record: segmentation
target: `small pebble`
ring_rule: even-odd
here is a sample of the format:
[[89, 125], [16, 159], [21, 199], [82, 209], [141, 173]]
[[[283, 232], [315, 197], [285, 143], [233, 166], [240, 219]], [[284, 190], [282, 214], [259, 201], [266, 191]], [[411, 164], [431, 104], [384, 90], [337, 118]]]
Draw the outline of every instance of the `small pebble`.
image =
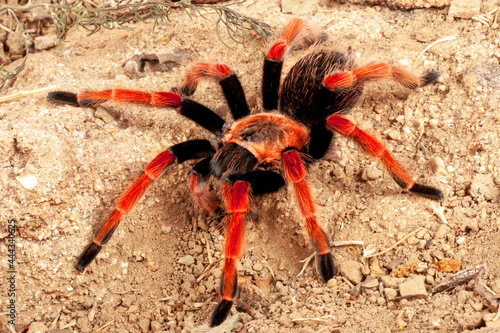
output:
[[35, 188], [37, 184], [37, 179], [35, 176], [31, 175], [20, 175], [22, 176], [17, 176], [16, 178], [23, 187], [27, 189], [31, 190]]
[[186, 255], [186, 256], [179, 258], [178, 263], [189, 266], [193, 264], [194, 264], [194, 258], [190, 255]]

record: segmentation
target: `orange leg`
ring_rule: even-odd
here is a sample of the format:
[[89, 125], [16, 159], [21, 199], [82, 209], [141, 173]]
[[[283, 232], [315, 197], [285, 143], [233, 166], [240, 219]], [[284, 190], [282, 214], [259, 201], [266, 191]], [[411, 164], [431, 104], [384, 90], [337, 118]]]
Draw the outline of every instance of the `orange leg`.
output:
[[294, 44], [302, 41], [311, 44], [316, 41], [321, 40], [325, 36], [320, 32], [300, 18], [292, 18], [285, 27], [281, 35], [271, 46], [268, 51], [267, 56], [268, 59], [281, 60], [287, 52]]
[[181, 104], [181, 98], [180, 94], [172, 92], [156, 92], [150, 93], [124, 89], [113, 89], [105, 91], [76, 94], [68, 92], [57, 91], [49, 93], [48, 98], [55, 102], [77, 106], [92, 106], [101, 104], [109, 101], [138, 104], [154, 107], [179, 107]]
[[219, 204], [216, 197], [211, 193], [208, 185], [202, 175], [197, 173], [191, 172], [189, 179], [189, 188], [193, 199], [198, 205], [202, 207], [213, 216], [215, 215], [219, 207]]
[[391, 79], [405, 87], [411, 89], [415, 89], [434, 82], [438, 78], [439, 74], [436, 72], [430, 71], [419, 77], [401, 68], [384, 63], [374, 63], [358, 68], [352, 71], [347, 71], [335, 73], [326, 77], [323, 82], [328, 88], [332, 90], [348, 88], [357, 84], [363, 84], [368, 82], [386, 79]]
[[209, 78], [217, 80], [220, 80], [229, 75], [233, 73], [231, 69], [227, 65], [221, 64], [197, 63], [189, 69], [181, 86], [181, 91], [185, 94], [189, 96], [193, 94], [196, 89], [198, 84], [201, 79], [205, 78]]
[[103, 246], [107, 243], [118, 226], [122, 217], [131, 212], [151, 184], [165, 172], [168, 166], [175, 162], [181, 163], [187, 160], [194, 159], [212, 157], [215, 151], [207, 140], [191, 140], [172, 146], [155, 157], [145, 168], [143, 173], [121, 196], [117, 201], [113, 211], [109, 217], [104, 223], [97, 225], [97, 231], [91, 243], [88, 244], [82, 252], [75, 267], [82, 272], [93, 261]]
[[305, 180], [306, 172], [303, 162], [297, 150], [292, 149], [286, 151], [282, 154], [283, 172], [285, 180], [292, 183], [294, 188], [298, 208], [306, 223], [306, 229], [311, 240], [313, 247], [317, 254], [318, 269], [322, 278], [325, 283], [333, 277], [335, 273], [333, 258], [330, 252], [331, 248], [327, 237], [325, 233], [317, 223], [315, 213], [315, 207], [313, 199], [308, 186]]
[[161, 176], [168, 166], [173, 163], [176, 159], [170, 151], [166, 150], [158, 155], [156, 158], [145, 167], [144, 172], [121, 196], [116, 203], [113, 211], [107, 221], [100, 225], [91, 243], [86, 246], [79, 258], [76, 267], [79, 271], [83, 272], [86, 267], [91, 263], [102, 248], [103, 245], [107, 243], [118, 226], [122, 217], [127, 214], [132, 210], [154, 180]]
[[380, 159], [388, 172], [398, 185], [404, 189], [428, 198], [435, 199], [440, 199], [442, 196], [442, 191], [423, 185], [418, 184], [414, 182], [392, 157], [383, 144], [365, 132], [356, 127], [356, 125], [347, 119], [337, 115], [331, 115], [327, 121], [327, 128], [353, 140], [357, 143], [366, 154]]
[[222, 185], [222, 195], [228, 214], [228, 223], [226, 231], [226, 240], [224, 248], [224, 264], [223, 275], [220, 288], [220, 293], [221, 299], [213, 311], [211, 321], [211, 326], [218, 326], [227, 318], [233, 303], [232, 299], [236, 296], [237, 290], [237, 277], [236, 260], [240, 258], [243, 247], [243, 243], [245, 223], [250, 209], [250, 197], [251, 187], [249, 183], [244, 181], [237, 181], [233, 184], [225, 179]]

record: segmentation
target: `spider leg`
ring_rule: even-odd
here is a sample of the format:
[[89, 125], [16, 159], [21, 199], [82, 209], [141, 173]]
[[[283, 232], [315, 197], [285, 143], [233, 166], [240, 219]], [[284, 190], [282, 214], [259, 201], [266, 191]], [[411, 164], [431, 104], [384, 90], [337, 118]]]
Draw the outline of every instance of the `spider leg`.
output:
[[202, 158], [213, 155], [215, 151], [207, 140], [191, 140], [173, 146], [164, 151], [147, 164], [142, 175], [125, 191], [117, 201], [113, 211], [107, 220], [99, 226], [92, 241], [85, 248], [79, 257], [76, 267], [81, 273], [92, 262], [102, 248], [109, 240], [119, 224], [122, 217], [127, 214], [132, 210], [151, 184], [163, 174], [169, 165], [175, 162], [181, 163], [187, 160]]
[[318, 268], [322, 279], [325, 283], [329, 280], [334, 277], [335, 273], [333, 258], [330, 252], [331, 248], [327, 235], [317, 223], [315, 213], [315, 209], [314, 200], [305, 179], [307, 173], [302, 159], [299, 152], [294, 148], [285, 150], [282, 154], [282, 161], [284, 177], [287, 181], [293, 184], [297, 204], [300, 212], [306, 223], [306, 229], [316, 253]]
[[228, 221], [226, 232], [226, 239], [224, 249], [224, 266], [220, 289], [220, 295], [221, 299], [213, 311], [210, 326], [218, 326], [227, 318], [233, 303], [233, 299], [237, 293], [237, 277], [236, 260], [240, 258], [243, 247], [243, 243], [245, 223], [249, 216], [251, 187], [249, 183], [244, 181], [232, 181], [226, 176], [221, 185], [223, 199], [228, 213], [227, 217]]
[[374, 63], [361, 67], [359, 67], [351, 71], [347, 71], [339, 72], [326, 76], [323, 82], [330, 90], [335, 91], [351, 87], [358, 84], [385, 79], [391, 79], [405, 87], [411, 89], [415, 89], [435, 82], [439, 76], [439, 73], [434, 71], [429, 71], [419, 77], [399, 67], [383, 63]]
[[218, 81], [222, 89], [227, 102], [232, 114], [234, 120], [237, 120], [250, 114], [245, 96], [244, 91], [238, 78], [234, 72], [226, 65], [222, 64], [197, 63], [191, 67], [186, 76], [184, 82], [181, 87], [181, 92], [190, 97], [196, 90], [199, 80], [205, 78], [211, 78]]
[[76, 94], [69, 92], [59, 91], [49, 92], [48, 99], [53, 102], [75, 106], [95, 106], [109, 101], [138, 104], [153, 107], [169, 107], [176, 108], [180, 114], [192, 120], [213, 133], [218, 137], [222, 136], [224, 121], [221, 117], [206, 107], [198, 103], [175, 92], [156, 92], [150, 93], [139, 91], [120, 89], [114, 89], [105, 91]]
[[427, 186], [415, 183], [392, 157], [383, 144], [365, 132], [361, 130], [353, 123], [347, 119], [337, 115], [331, 115], [327, 121], [327, 128], [353, 140], [358, 144], [365, 153], [371, 156], [378, 157], [382, 162], [391, 176], [400, 187], [404, 189], [430, 199], [440, 199], [443, 195], [440, 190]]
[[212, 216], [216, 216], [220, 215], [220, 210], [219, 203], [215, 195], [211, 193], [208, 185], [204, 178], [210, 174], [210, 161], [212, 157], [208, 157], [197, 163], [192, 169], [189, 176], [189, 188], [192, 195], [193, 200], [200, 206], [204, 208]]
[[325, 35], [316, 30], [300, 18], [292, 18], [285, 27], [279, 38], [275, 40], [269, 49], [264, 60], [262, 89], [263, 93], [263, 106], [265, 110], [274, 110], [278, 108], [278, 94], [283, 63], [283, 59], [287, 52], [296, 44], [302, 42], [309, 45], [321, 40], [325, 38]]

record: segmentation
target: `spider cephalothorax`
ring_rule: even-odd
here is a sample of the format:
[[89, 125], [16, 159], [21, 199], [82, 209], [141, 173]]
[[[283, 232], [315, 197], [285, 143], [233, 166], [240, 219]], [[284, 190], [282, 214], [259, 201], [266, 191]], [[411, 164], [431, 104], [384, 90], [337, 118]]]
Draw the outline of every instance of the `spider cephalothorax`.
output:
[[[335, 132], [355, 141], [364, 152], [379, 159], [399, 186], [406, 190], [431, 199], [442, 198], [441, 191], [415, 182], [408, 176], [380, 142], [342, 116], [350, 111], [358, 100], [366, 83], [383, 79], [390, 79], [412, 90], [434, 82], [440, 74], [430, 71], [420, 77], [388, 63], [373, 63], [357, 67], [349, 49], [346, 54], [328, 50], [311, 51], [294, 65], [284, 79], [280, 89], [281, 73], [284, 55], [297, 43], [303, 42], [307, 44], [324, 39], [324, 35], [316, 32], [302, 20], [296, 18], [289, 22], [278, 39], [271, 45], [264, 60], [262, 91], [264, 112], [251, 115], [239, 80], [228, 66], [221, 64], [198, 63], [189, 70], [180, 88], [167, 92], [150, 93], [119, 89], [79, 94], [58, 91], [48, 94], [51, 101], [78, 106], [94, 105], [108, 101], [136, 103], [154, 107], [173, 107], [182, 115], [191, 119], [214, 134], [220, 142], [215, 145], [206, 140], [192, 140], [177, 144], [161, 153], [145, 167], [144, 172], [119, 198], [109, 218], [99, 227], [92, 240], [79, 257], [76, 267], [81, 272], [90, 264], [112, 235], [123, 216], [131, 211], [152, 182], [163, 174], [173, 162], [181, 163], [187, 160], [199, 160], [192, 169], [189, 178], [189, 187], [194, 200], [212, 214], [216, 214], [223, 208], [226, 221], [226, 240], [224, 248], [224, 267], [220, 290], [220, 300], [212, 314], [211, 326], [220, 325], [228, 315], [237, 292], [236, 260], [241, 257], [245, 224], [250, 218], [250, 194], [272, 193], [287, 183], [292, 185], [299, 211], [305, 222], [305, 227], [317, 256], [317, 266], [324, 283], [336, 275], [328, 237], [316, 221], [314, 201], [306, 181], [308, 163], [325, 155]], [[219, 82], [235, 122], [229, 125], [216, 113], [188, 97], [196, 92], [198, 80], [211, 77]], [[220, 178], [220, 197], [223, 205], [219, 208], [219, 200], [210, 191], [204, 179], [210, 175]]]

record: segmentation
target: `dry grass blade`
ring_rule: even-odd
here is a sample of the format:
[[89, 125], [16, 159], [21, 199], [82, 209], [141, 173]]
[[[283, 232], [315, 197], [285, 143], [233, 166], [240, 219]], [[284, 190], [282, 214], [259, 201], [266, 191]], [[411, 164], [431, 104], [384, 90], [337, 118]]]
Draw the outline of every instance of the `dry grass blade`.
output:
[[422, 227], [420, 227], [410, 233], [394, 244], [388, 248], [380, 252], [364, 257], [365, 258], [370, 258], [378, 256], [387, 252], [391, 250], [408, 238], [412, 235], [424, 228]]
[[428, 50], [437, 44], [447, 41], [450, 41], [456, 39], [456, 37], [454, 36], [448, 36], [437, 40], [433, 42], [425, 48], [424, 49], [417, 57], [415, 61], [416, 63], [422, 55]]

